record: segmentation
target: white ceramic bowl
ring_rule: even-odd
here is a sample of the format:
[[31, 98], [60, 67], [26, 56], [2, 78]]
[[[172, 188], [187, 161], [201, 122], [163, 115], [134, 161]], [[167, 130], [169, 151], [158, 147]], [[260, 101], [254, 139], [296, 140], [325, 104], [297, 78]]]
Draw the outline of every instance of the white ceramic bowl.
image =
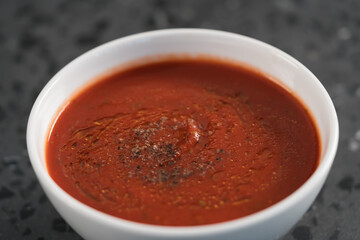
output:
[[[323, 185], [331, 166], [337, 149], [338, 139], [338, 122], [335, 110], [329, 95], [319, 81], [311, 72], [295, 59], [283, 52], [265, 43], [240, 35], [219, 31], [195, 29], [172, 29], [142, 33], [112, 41], [88, 52], [79, 57], [67, 65], [52, 78], [42, 91], [36, 101], [30, 114], [27, 131], [27, 142], [30, 159], [34, 170], [46, 194], [57, 210], [70, 225], [85, 239], [146, 239], [150, 240], [169, 239], [202, 239], [206, 240], [245, 239], [276, 239], [284, 235], [301, 217], [312, 203]], [[321, 136], [321, 162], [312, 176], [297, 190], [285, 199], [266, 209], [251, 215], [236, 220], [215, 224], [190, 227], [168, 227], [142, 224], [120, 219], [98, 211], [78, 201], [65, 192], [52, 180], [46, 169], [44, 152], [48, 132], [54, 119], [71, 95], [94, 78], [93, 77], [119, 65], [141, 58], [169, 53], [176, 54], [205, 54], [232, 59], [253, 66], [278, 79], [305, 103], [314, 117]]]

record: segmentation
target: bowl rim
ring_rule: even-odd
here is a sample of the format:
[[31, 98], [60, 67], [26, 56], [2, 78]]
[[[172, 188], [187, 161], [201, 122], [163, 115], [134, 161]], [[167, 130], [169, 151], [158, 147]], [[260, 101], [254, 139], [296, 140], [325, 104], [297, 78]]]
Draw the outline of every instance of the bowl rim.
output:
[[[50, 79], [37, 98], [32, 108], [28, 121], [26, 137], [28, 151], [30, 160], [33, 168], [42, 186], [46, 185], [46, 189], [50, 191], [55, 196], [65, 204], [70, 205], [88, 217], [118, 229], [124, 229], [134, 232], [140, 232], [151, 236], [168, 237], [204, 236], [206, 235], [217, 234], [235, 229], [246, 228], [256, 223], [267, 221], [273, 217], [282, 213], [291, 206], [296, 206], [296, 203], [303, 197], [308, 195], [322, 179], [325, 179], [332, 165], [337, 149], [339, 137], [339, 127], [338, 120], [335, 109], [330, 97], [324, 87], [311, 71], [307, 69], [304, 65], [288, 54], [264, 42], [245, 36], [239, 34], [216, 30], [187, 28], [180, 28], [178, 29], [172, 29], [158, 30], [140, 33], [116, 39], [101, 45], [81, 55], [69, 63]], [[235, 41], [243, 41], [252, 42], [261, 46], [270, 51], [275, 51], [296, 66], [303, 72], [309, 76], [317, 86], [319, 90], [319, 94], [326, 100], [326, 106], [330, 114], [330, 125], [329, 140], [327, 144], [327, 149], [315, 171], [306, 182], [291, 194], [282, 200], [267, 208], [247, 216], [232, 220], [218, 223], [195, 226], [164, 226], [147, 224], [135, 222], [115, 217], [99, 211], [81, 202], [74, 198], [57, 185], [48, 173], [47, 169], [42, 165], [40, 156], [37, 155], [35, 139], [36, 132], [35, 119], [44, 100], [54, 84], [61, 79], [61, 75], [71, 66], [81, 63], [94, 56], [99, 52], [112, 48], [127, 42], [138, 41], [145, 38], [164, 37], [176, 35], [183, 36], [188, 34], [214, 36], [220, 36], [233, 39]]]

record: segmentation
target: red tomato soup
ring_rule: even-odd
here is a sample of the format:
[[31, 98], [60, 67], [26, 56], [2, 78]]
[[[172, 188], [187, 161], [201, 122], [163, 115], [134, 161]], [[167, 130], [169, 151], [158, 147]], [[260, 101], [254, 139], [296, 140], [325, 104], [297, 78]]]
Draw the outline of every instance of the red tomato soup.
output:
[[72, 98], [55, 121], [46, 146], [46, 161], [49, 174], [61, 188], [78, 200], [98, 210], [117, 217], [133, 221], [157, 225], [186, 226], [216, 223], [235, 219], [251, 214], [275, 204], [296, 190], [312, 175], [318, 164], [320, 153], [319, 136], [313, 121], [305, 107], [289, 92], [274, 82], [267, 76], [247, 67], [217, 60], [202, 58], [183, 58], [150, 63], [126, 69], [101, 79]]

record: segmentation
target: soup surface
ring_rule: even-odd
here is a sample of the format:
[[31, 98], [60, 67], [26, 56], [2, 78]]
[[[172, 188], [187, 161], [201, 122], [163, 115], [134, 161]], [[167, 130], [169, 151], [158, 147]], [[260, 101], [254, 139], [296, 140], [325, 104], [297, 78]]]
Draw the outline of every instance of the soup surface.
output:
[[103, 78], [74, 96], [55, 120], [46, 148], [46, 160], [48, 171], [57, 184], [76, 199], [98, 210], [127, 220], [158, 225], [185, 226], [215, 223], [234, 219], [251, 214], [270, 206], [292, 193], [308, 179], [317, 167], [320, 151], [319, 137], [311, 117], [301, 103], [286, 90], [270, 80], [268, 76], [243, 66], [206, 58], [190, 59], [183, 58], [150, 63], [126, 69]]

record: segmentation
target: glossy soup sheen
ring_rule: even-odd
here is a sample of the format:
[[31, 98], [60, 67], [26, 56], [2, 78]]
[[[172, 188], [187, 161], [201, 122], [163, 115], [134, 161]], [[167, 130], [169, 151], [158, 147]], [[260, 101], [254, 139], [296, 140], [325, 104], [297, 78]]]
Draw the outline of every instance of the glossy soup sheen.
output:
[[319, 137], [311, 117], [303, 105], [286, 90], [273, 82], [265, 75], [247, 67], [218, 60], [202, 58], [190, 59], [170, 59], [130, 68], [103, 78], [83, 90], [70, 100], [55, 122], [46, 147], [46, 160], [49, 173], [58, 185], [79, 201], [108, 214], [132, 221], [158, 225], [186, 226], [216, 223], [234, 219], [251, 214], [270, 206], [292, 193], [308, 179], [317, 167], [320, 153]]

